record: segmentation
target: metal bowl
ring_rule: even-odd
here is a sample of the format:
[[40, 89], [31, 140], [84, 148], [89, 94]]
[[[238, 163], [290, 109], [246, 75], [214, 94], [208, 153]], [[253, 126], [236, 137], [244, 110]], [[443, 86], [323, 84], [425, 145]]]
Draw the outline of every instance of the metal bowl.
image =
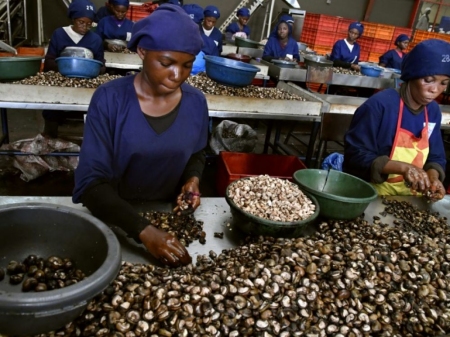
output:
[[[303, 192], [312, 200], [315, 206], [315, 212], [308, 218], [304, 220], [292, 222], [287, 222], [275, 221], [261, 218], [244, 211], [235, 204], [233, 200], [229, 196], [229, 190], [231, 185], [242, 179], [239, 179], [227, 186], [225, 198], [230, 207], [231, 213], [233, 217], [233, 225], [246, 234], [260, 236], [258, 235], [277, 237], [298, 237], [303, 235], [308, 225], [315, 221], [320, 212], [320, 207], [318, 202], [314, 196], [307, 192]], [[241, 178], [245, 180], [250, 178]]]
[[90, 49], [82, 47], [66, 47], [61, 53], [60, 57], [74, 57], [92, 59], [94, 58], [93, 52]]
[[117, 39], [105, 39], [104, 41], [109, 44], [116, 45], [125, 48], [127, 47], [127, 42], [123, 40]]
[[328, 58], [324, 56], [314, 55], [306, 55], [304, 56], [305, 64], [306, 66], [323, 67], [332, 67], [333, 65], [333, 61], [326, 59]]
[[55, 60], [58, 66], [59, 72], [64, 76], [68, 77], [83, 78], [93, 78], [98, 76], [103, 63], [99, 61], [84, 58], [70, 57], [60, 57]]
[[298, 65], [297, 62], [293, 61], [281, 60], [274, 59], [270, 61], [272, 62], [272, 63], [281, 68], [294, 68]]
[[0, 81], [11, 81], [20, 80], [30, 76], [36, 75], [39, 71], [42, 63], [42, 57], [23, 57], [17, 56], [15, 57], [0, 57]]
[[240, 54], [232, 53], [230, 53], [226, 55], [227, 58], [246, 63], [250, 63], [251, 57], [251, 56]]
[[21, 285], [11, 285], [6, 278], [0, 284], [0, 335], [34, 335], [48, 332], [62, 327], [76, 318], [81, 314], [90, 300], [105, 289], [115, 278], [120, 270], [121, 262], [121, 254], [120, 245], [114, 233], [103, 223], [91, 215], [69, 207], [40, 203], [23, 203], [0, 206], [0, 254], [1, 258], [0, 267], [5, 268], [10, 260], [23, 261], [28, 255], [33, 254], [46, 258], [53, 255], [70, 258], [75, 262], [77, 267], [85, 273], [87, 277], [78, 283], [64, 288], [41, 292], [21, 292]]
[[307, 47], [308, 47], [307, 44], [301, 42], [297, 42], [297, 44], [300, 52], [301, 51], [306, 51]]
[[263, 46], [264, 45], [256, 41], [249, 39], [239, 37], [235, 37], [235, 45], [239, 47], [258, 48], [259, 46]]
[[327, 218], [336, 219], [353, 219], [361, 215], [370, 203], [377, 198], [377, 192], [370, 184], [354, 176], [335, 170], [304, 169], [295, 172], [293, 176], [294, 180], [302, 190], [312, 194], [317, 200], [320, 206], [320, 215]]
[[250, 64], [221, 57], [207, 55], [209, 56], [204, 56], [206, 68], [206, 74], [212, 79], [221, 84], [237, 87], [243, 87], [251, 84], [253, 80], [260, 68]]

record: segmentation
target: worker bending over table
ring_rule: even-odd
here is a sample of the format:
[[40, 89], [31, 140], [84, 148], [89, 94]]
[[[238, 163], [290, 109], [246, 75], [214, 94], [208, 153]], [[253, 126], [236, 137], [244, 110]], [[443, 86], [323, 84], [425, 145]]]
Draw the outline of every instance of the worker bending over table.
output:
[[274, 59], [286, 60], [291, 61], [295, 61], [299, 62], [300, 60], [299, 50], [297, 42], [292, 36], [292, 26], [287, 23], [286, 18], [282, 17], [276, 27], [277, 31], [277, 36], [275, 37], [271, 36], [265, 45], [263, 53], [263, 59], [270, 62]]
[[383, 67], [391, 68], [401, 70], [401, 66], [403, 59], [407, 52], [405, 52], [409, 45], [410, 39], [406, 34], [400, 34], [395, 41], [396, 48], [388, 51], [382, 55], [379, 59], [379, 65]]
[[130, 201], [176, 200], [178, 194], [178, 203], [185, 195], [194, 211], [200, 204], [199, 182], [205, 163], [205, 156], [203, 151], [207, 144], [208, 134], [208, 109], [206, 99], [202, 92], [184, 82], [189, 75], [194, 61], [203, 44], [199, 28], [181, 7], [170, 4], [162, 4], [149, 16], [139, 21], [134, 25], [132, 37], [128, 45], [129, 50], [136, 52], [143, 62], [142, 71], [136, 75], [123, 77], [101, 85], [95, 92], [89, 105], [78, 167], [75, 172], [74, 203], [82, 203], [98, 218], [110, 224], [121, 227], [131, 237], [143, 243], [149, 252], [163, 263], [174, 266], [189, 264], [191, 259], [185, 247], [173, 236], [150, 225], [131, 206]]
[[349, 68], [356, 71], [361, 70], [358, 64], [360, 57], [360, 47], [358, 43], [357, 44], [357, 39], [361, 37], [364, 31], [364, 26], [359, 22], [354, 22], [349, 25], [347, 38], [336, 41], [334, 45], [330, 56], [330, 60], [333, 61], [333, 66], [336, 67]]
[[214, 6], [210, 5], [205, 8], [204, 13], [204, 18], [202, 24], [203, 33], [208, 37], [213, 40], [217, 47], [219, 55], [222, 54], [223, 47], [222, 34], [219, 29], [215, 27], [217, 21], [220, 17], [220, 12], [218, 8]]
[[250, 29], [247, 23], [250, 17], [250, 9], [243, 7], [238, 10], [236, 14], [239, 20], [230, 24], [229, 24], [225, 31], [226, 40], [230, 41], [234, 41], [235, 37], [239, 37], [243, 38], [250, 39]]
[[446, 193], [442, 182], [445, 176], [446, 158], [442, 137], [440, 132], [441, 116], [439, 105], [434, 101], [448, 86], [450, 75], [450, 43], [441, 40], [431, 39], [420, 43], [403, 59], [401, 79], [404, 81], [399, 90], [388, 89], [375, 94], [356, 110], [349, 129], [345, 137], [344, 171], [372, 183], [380, 195], [412, 195], [422, 193], [434, 200], [442, 199]]

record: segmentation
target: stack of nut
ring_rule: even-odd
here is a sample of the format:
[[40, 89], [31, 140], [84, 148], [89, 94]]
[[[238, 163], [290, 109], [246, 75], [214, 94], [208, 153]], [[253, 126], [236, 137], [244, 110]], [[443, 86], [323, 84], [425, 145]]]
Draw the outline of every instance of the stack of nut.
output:
[[315, 206], [313, 202], [300, 190], [296, 184], [292, 183], [287, 180], [271, 177], [267, 175], [252, 177], [235, 181], [228, 187], [228, 195], [238, 207], [244, 211], [261, 218], [275, 221], [286, 222], [291, 222], [304, 220], [314, 214]]
[[103, 74], [91, 79], [83, 78], [71, 78], [63, 76], [58, 72], [50, 71], [48, 72], [41, 72], [34, 76], [29, 77], [19, 81], [13, 82], [15, 84], [34, 85], [53, 86], [64, 87], [87, 88], [96, 88], [101, 85], [114, 79], [122, 77], [119, 75], [115, 75]]

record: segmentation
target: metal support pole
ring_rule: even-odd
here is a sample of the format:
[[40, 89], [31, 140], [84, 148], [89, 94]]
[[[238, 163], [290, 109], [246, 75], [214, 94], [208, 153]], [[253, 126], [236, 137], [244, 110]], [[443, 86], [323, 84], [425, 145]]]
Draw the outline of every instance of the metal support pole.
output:
[[9, 143], [9, 133], [7, 116], [7, 112], [6, 108], [1, 108], [0, 111], [0, 115], [2, 126], [2, 137], [0, 141], [0, 145], [7, 144]]
[[38, 44], [40, 47], [43, 43], [43, 17], [42, 4], [42, 0], [37, 0], [37, 6], [38, 24]]
[[28, 32], [27, 15], [27, 5], [26, 0], [23, 0], [23, 4], [24, 8], [23, 6], [24, 19], [25, 33], [25, 40], [29, 39], [28, 38]]
[[267, 36], [269, 36], [271, 31], [272, 16], [273, 12], [273, 11], [275, 0], [271, 0], [270, 10], [269, 17], [268, 27]]
[[9, 0], [6, 1], [7, 7], [7, 14], [8, 28], [9, 40], [8, 42], [10, 46], [13, 46], [12, 39], [11, 23], [10, 8], [10, 4]]

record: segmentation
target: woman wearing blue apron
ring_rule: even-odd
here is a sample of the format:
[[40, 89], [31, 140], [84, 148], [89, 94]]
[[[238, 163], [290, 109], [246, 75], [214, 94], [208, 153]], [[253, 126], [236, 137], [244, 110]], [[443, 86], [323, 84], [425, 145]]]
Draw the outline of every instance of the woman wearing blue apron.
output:
[[431, 39], [419, 43], [410, 53], [406, 55], [402, 64], [402, 78], [404, 82], [399, 90], [389, 89], [380, 92], [370, 98], [356, 111], [349, 129], [345, 137], [344, 171], [372, 183], [380, 195], [417, 195], [424, 194], [433, 200], [442, 199], [446, 193], [442, 182], [445, 177], [446, 157], [440, 129], [441, 123], [441, 114], [439, 106], [434, 100], [447, 88], [450, 76], [450, 43], [441, 40]]

